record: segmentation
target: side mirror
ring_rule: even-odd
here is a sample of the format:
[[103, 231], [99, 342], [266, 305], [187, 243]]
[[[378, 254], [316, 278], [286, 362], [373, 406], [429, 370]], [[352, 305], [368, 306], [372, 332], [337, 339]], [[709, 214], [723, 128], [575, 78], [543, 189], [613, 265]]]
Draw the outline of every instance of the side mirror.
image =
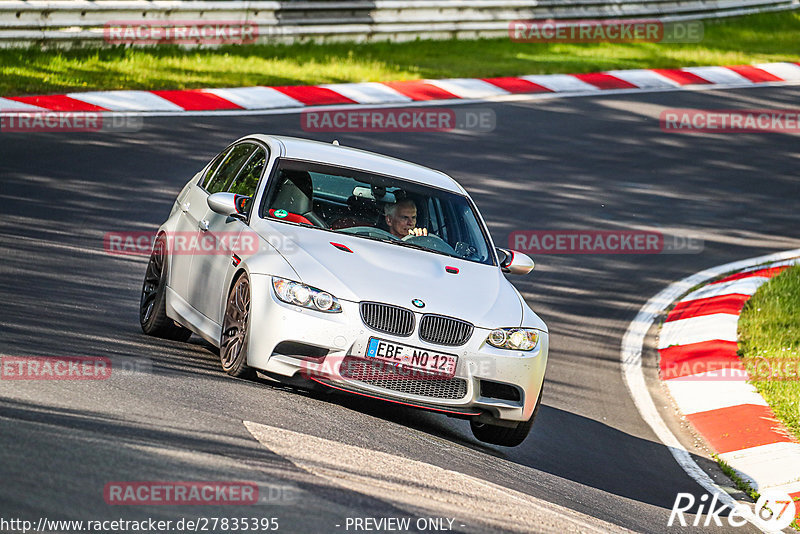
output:
[[507, 249], [497, 248], [497, 251], [501, 269], [504, 272], [512, 274], [524, 275], [530, 273], [534, 268], [534, 261], [528, 256], [520, 252]]
[[207, 203], [210, 209], [216, 213], [240, 219], [245, 219], [249, 207], [250, 197], [233, 193], [219, 192], [210, 195], [207, 199]]

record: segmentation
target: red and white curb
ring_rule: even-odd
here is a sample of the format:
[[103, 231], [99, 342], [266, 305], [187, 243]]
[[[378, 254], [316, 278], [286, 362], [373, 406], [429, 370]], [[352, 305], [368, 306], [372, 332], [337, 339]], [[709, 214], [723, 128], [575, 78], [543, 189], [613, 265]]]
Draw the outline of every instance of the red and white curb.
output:
[[[736, 354], [738, 316], [745, 302], [759, 286], [790, 264], [800, 263], [800, 248], [710, 268], [674, 283], [649, 300], [639, 312], [624, 335], [620, 354], [623, 377], [640, 414], [684, 470], [709, 493], [717, 495], [719, 502], [734, 507], [735, 501], [703, 471], [663, 420], [650, 395], [642, 367], [642, 353], [648, 331], [657, 319], [679, 299], [664, 323], [657, 345], [661, 358], [661, 376], [680, 410], [719, 455], [758, 491], [779, 490], [796, 497], [800, 496], [800, 446], [778, 422], [764, 400], [747, 381], [747, 376]], [[727, 380], [718, 380], [719, 373], [727, 373]], [[716, 280], [721, 276], [732, 272], [738, 273]], [[737, 380], [729, 380], [732, 373]]]
[[756, 491], [777, 490], [800, 499], [800, 445], [783, 425], [776, 420], [772, 410], [753, 385], [747, 383], [749, 377], [737, 355], [737, 323], [744, 304], [760, 286], [799, 260], [748, 269], [714, 282], [692, 292], [679, 301], [668, 315], [661, 331], [658, 344], [661, 377], [680, 411], [724, 462], [733, 467]]
[[661, 91], [685, 88], [719, 88], [748, 87], [767, 84], [800, 82], [800, 63], [781, 62], [734, 66], [689, 67], [680, 69], [650, 69], [614, 70], [600, 73], [535, 75], [488, 78], [460, 78], [456, 79], [328, 84], [309, 86], [244, 87], [240, 88], [152, 91], [131, 90], [71, 93], [55, 95], [8, 97], [0, 98], [0, 112], [123, 112], [164, 114], [194, 112], [215, 112], [224, 113], [275, 110], [295, 110], [315, 106], [342, 105], [401, 105], [414, 102], [487, 100], [519, 95], [564, 96], [584, 96], [609, 91]]

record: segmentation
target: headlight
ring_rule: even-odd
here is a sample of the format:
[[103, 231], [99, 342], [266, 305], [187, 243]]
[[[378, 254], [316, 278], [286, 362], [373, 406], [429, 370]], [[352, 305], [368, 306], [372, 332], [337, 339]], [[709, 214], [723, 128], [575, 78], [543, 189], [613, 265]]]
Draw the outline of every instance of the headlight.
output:
[[275, 293], [279, 300], [291, 304], [322, 312], [333, 313], [337, 313], [341, 312], [341, 307], [337, 299], [329, 293], [306, 285], [301, 283], [281, 278], [273, 277], [272, 282]]
[[503, 349], [527, 351], [533, 350], [537, 345], [539, 337], [539, 333], [537, 330], [521, 328], [500, 328], [492, 331], [487, 338], [486, 342], [495, 347]]

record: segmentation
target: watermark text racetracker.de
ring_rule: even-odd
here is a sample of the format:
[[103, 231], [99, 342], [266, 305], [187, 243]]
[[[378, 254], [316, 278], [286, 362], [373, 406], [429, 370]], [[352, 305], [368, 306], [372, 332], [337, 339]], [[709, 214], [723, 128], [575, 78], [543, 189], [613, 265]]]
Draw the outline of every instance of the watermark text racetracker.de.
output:
[[17, 356], [1, 355], [0, 360], [0, 380], [106, 380], [111, 376], [112, 368], [112, 362], [108, 357], [64, 356]]
[[16, 111], [0, 113], [0, 133], [38, 133], [45, 132], [50, 133], [67, 132], [136, 132], [142, 129], [143, 123], [143, 117], [132, 113], [116, 112], [76, 112], [54, 111]]
[[[188, 231], [162, 232], [160, 235], [170, 254], [185, 255], [229, 255], [233, 253], [249, 256], [259, 252], [261, 239], [257, 233], [250, 230], [237, 231], [200, 232]], [[106, 253], [117, 255], [150, 255], [158, 236], [154, 232], [136, 231], [123, 231], [119, 232], [107, 232], [103, 238], [103, 248]], [[280, 246], [286, 251], [288, 241], [276, 237], [271, 244], [276, 247]]]
[[534, 254], [695, 254], [703, 251], [703, 241], [694, 235], [668, 234], [656, 231], [634, 230], [518, 230], [511, 233], [509, 237], [509, 248], [525, 253]]
[[689, 109], [664, 109], [660, 115], [660, 128], [666, 132], [738, 133], [761, 132], [800, 133], [800, 109], [744, 109], [740, 110], [722, 109], [717, 110]]
[[303, 111], [300, 116], [302, 130], [310, 132], [436, 132], [467, 131], [485, 133], [493, 131], [496, 125], [496, 116], [494, 110], [487, 108], [472, 108], [460, 106], [456, 108], [437, 107], [391, 108], [373, 109], [369, 108]]
[[51, 519], [43, 516], [34, 521], [26, 519], [0, 517], [0, 532], [27, 534], [31, 532], [57, 532], [62, 533], [79, 532], [107, 534], [125, 532], [152, 533], [219, 532], [261, 532], [278, 531], [280, 527], [279, 517], [270, 517], [254, 514], [253, 516], [241, 515], [230, 517], [200, 516], [179, 518], [167, 520], [148, 518], [133, 520], [129, 519], [75, 520]]
[[639, 42], [666, 43], [696, 43], [702, 41], [704, 34], [704, 26], [702, 21], [683, 21], [665, 22], [654, 19], [577, 19], [575, 20], [516, 20], [510, 22], [508, 30], [510, 41], [528, 43], [578, 43], [601, 42], [616, 43]]
[[147, 21], [135, 20], [126, 21], [108, 21], [104, 27], [104, 40], [109, 44], [117, 45], [122, 44], [244, 44], [250, 44], [255, 43], [259, 35], [259, 27], [257, 23], [242, 21], [210, 20]]

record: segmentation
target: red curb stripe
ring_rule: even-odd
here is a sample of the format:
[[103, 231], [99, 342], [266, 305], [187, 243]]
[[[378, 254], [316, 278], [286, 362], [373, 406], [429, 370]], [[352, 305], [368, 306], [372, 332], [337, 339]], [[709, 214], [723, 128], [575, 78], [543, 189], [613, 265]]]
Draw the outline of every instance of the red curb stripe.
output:
[[739, 315], [745, 303], [750, 297], [750, 295], [736, 294], [728, 294], [711, 297], [687, 301], [678, 303], [670, 312], [667, 317], [665, 322], [669, 322], [683, 319], [710, 315], [720, 313]]
[[53, 111], [66, 111], [97, 112], [108, 111], [108, 109], [62, 95], [45, 95], [43, 96], [11, 97], [5, 97], [10, 100], [14, 100], [23, 103], [38, 106]]
[[779, 82], [784, 80], [764, 70], [748, 65], [742, 65], [740, 66], [728, 66], [727, 68], [737, 73], [755, 83], [773, 82], [777, 81]]
[[483, 78], [482, 80], [494, 85], [511, 93], [527, 93], [552, 92], [552, 90], [538, 84], [516, 77], [498, 77], [494, 78]]
[[651, 69], [651, 70], [664, 76], [681, 85], [704, 84], [710, 84], [713, 83], [700, 77], [692, 73], [678, 69]]
[[181, 107], [188, 111], [222, 110], [233, 109], [244, 109], [239, 106], [229, 101], [214, 94], [204, 92], [201, 90], [161, 90], [150, 92]]
[[773, 411], [767, 406], [744, 404], [690, 415], [686, 416], [696, 429], [708, 442], [715, 451], [721, 454], [768, 444], [794, 441], [785, 432], [779, 431], [782, 425], [776, 420]]
[[357, 102], [342, 95], [331, 89], [315, 86], [277, 86], [272, 88], [306, 105], [356, 104]]
[[781, 266], [761, 269], [754, 271], [750, 271], [738, 273], [729, 276], [719, 280], [710, 285], [733, 281], [736, 280], [753, 277], [766, 277], [770, 278], [779, 274], [790, 267], [790, 265]]
[[695, 374], [725, 369], [733, 369], [740, 370], [744, 368], [737, 354], [737, 343], [732, 341], [714, 340], [684, 345], [674, 346], [659, 350], [660, 357], [659, 361], [661, 380], [670, 380]]
[[383, 84], [408, 97], [415, 101], [421, 101], [447, 99], [459, 99], [460, 97], [435, 85], [421, 81], [416, 80], [412, 81], [403, 81], [383, 82]]
[[601, 73], [591, 73], [587, 74], [577, 74], [571, 75], [580, 80], [605, 90], [610, 89], [627, 89], [636, 88], [638, 87], [626, 81], [609, 74]]

